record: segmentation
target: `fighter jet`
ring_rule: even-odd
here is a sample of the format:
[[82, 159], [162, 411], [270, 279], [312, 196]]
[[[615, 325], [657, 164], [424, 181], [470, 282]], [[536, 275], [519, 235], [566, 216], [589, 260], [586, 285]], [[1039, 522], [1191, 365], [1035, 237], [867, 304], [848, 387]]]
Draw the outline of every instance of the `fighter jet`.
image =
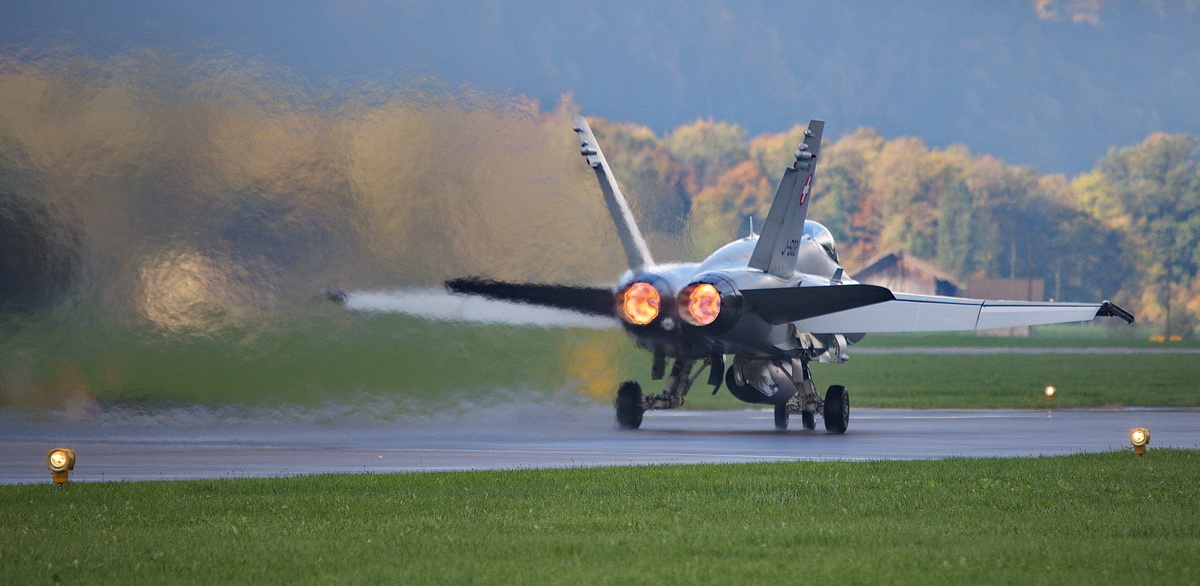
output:
[[776, 428], [786, 429], [791, 415], [800, 413], [804, 429], [814, 430], [819, 413], [828, 432], [845, 433], [850, 420], [850, 394], [843, 385], [831, 385], [821, 397], [813, 380], [810, 362], [846, 362], [849, 347], [870, 333], [975, 330], [1085, 321], [1105, 315], [1133, 322], [1133, 315], [1108, 301], [1089, 303], [994, 301], [902, 293], [852, 280], [840, 264], [832, 234], [822, 225], [806, 218], [816, 167], [819, 161], [824, 121], [811, 120], [791, 164], [784, 171], [761, 232], [726, 244], [699, 263], [656, 263], [586, 119], [576, 115], [574, 123], [583, 157], [595, 173], [630, 267], [611, 288], [500, 282], [481, 277], [453, 279], [444, 284], [452, 292], [562, 309], [615, 320], [653, 357], [650, 379], [664, 381], [661, 392], [645, 395], [637, 381], [627, 381], [618, 387], [615, 404], [617, 422], [621, 428], [638, 429], [647, 410], [676, 408], [683, 404], [692, 384], [707, 370], [707, 382], [716, 393], [723, 384], [741, 402], [774, 406]]

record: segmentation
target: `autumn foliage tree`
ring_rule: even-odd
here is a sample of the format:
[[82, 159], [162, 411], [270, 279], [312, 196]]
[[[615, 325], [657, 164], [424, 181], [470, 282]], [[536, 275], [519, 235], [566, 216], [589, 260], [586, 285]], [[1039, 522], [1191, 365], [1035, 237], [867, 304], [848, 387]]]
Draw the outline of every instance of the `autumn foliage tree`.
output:
[[[916, 137], [885, 138], [864, 127], [824, 146], [809, 217], [827, 225], [837, 238], [844, 263], [852, 271], [880, 254], [900, 250], [932, 261], [948, 273], [966, 280], [978, 277], [1043, 278], [1048, 296], [1058, 299], [1115, 299], [1130, 305], [1146, 321], [1168, 333], [1192, 334], [1200, 314], [1200, 285], [1195, 277], [1200, 258], [1200, 193], [1196, 159], [1200, 141], [1190, 136], [1151, 135], [1142, 145], [1113, 150], [1094, 171], [1069, 179], [1061, 175], [1042, 175], [1032, 168], [1011, 166], [993, 157], [972, 155], [963, 145], [933, 150]], [[724, 130], [709, 148], [692, 145], [686, 159], [680, 156], [679, 136], [704, 142], [720, 124], [704, 121], [669, 135], [676, 145], [667, 149], [694, 180], [684, 182], [691, 200], [687, 226], [694, 258], [747, 231], [747, 218], [762, 224], [780, 173], [802, 138], [803, 127], [750, 138], [746, 149], [731, 148], [728, 141], [744, 133]], [[716, 178], [703, 170], [724, 169]], [[619, 143], [605, 146], [610, 150], [625, 148]]]
[[[603, 282], [621, 271], [624, 263], [590, 170], [580, 162], [570, 117], [581, 110], [568, 96], [550, 110], [530, 100], [438, 85], [360, 89], [337, 100], [314, 96], [259, 64], [217, 58], [188, 64], [147, 50], [109, 61], [64, 57], [0, 60], [0, 230], [14, 235], [0, 265], [6, 283], [52, 283], [36, 291], [0, 287], [0, 307], [68, 288], [109, 314], [216, 315], [274, 307], [298, 291], [308, 294], [332, 282], [353, 286], [434, 285], [451, 276], [482, 274], [507, 280]], [[1200, 321], [1200, 138], [1155, 133], [1139, 144], [1111, 150], [1092, 171], [1073, 178], [1043, 174], [956, 146], [933, 148], [917, 137], [886, 138], [862, 127], [823, 145], [809, 216], [831, 228], [850, 273], [880, 254], [902, 249], [964, 280], [984, 276], [1045, 279], [1049, 296], [1061, 299], [1115, 299], [1166, 334], [1191, 335]], [[761, 226], [783, 167], [789, 164], [805, 127], [752, 137], [738, 125], [703, 118], [659, 136], [646, 126], [594, 118], [593, 127], [659, 260], [696, 259], [748, 231], [748, 217]], [[40, 259], [38, 270], [20, 268]]]

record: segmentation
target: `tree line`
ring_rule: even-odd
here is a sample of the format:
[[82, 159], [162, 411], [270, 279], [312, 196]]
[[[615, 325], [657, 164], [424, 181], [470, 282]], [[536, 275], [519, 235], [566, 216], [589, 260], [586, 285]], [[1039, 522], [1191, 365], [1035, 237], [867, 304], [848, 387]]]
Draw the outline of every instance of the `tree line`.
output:
[[[275, 310], [328, 287], [436, 286], [446, 278], [475, 274], [510, 280], [606, 283], [623, 269], [623, 258], [591, 173], [579, 157], [570, 117], [582, 109], [568, 95], [550, 109], [519, 96], [496, 96], [431, 80], [397, 87], [367, 84], [314, 90], [268, 65], [228, 55], [189, 61], [141, 49], [109, 60], [58, 54], [0, 57], [0, 243], [0, 302], [51, 299], [74, 312], [80, 308], [175, 327]], [[1115, 300], [1167, 334], [1191, 334], [1200, 317], [1200, 138], [1155, 133], [1136, 145], [1112, 148], [1091, 171], [1075, 177], [1045, 175], [958, 147], [930, 148], [917, 137], [888, 138], [862, 127], [824, 145], [809, 216], [831, 228], [850, 273], [880, 253], [905, 250], [966, 281], [976, 277], [1043, 278], [1049, 296], [1064, 300]], [[595, 119], [593, 127], [659, 260], [695, 260], [748, 230], [748, 216], [762, 223], [781, 172], [789, 162], [805, 128], [753, 136], [737, 125], [702, 119], [659, 136], [646, 126]]]
[[[827, 225], [836, 237], [844, 265], [852, 272], [880, 254], [901, 250], [929, 261], [964, 282], [980, 277], [1043, 278], [1048, 296], [1062, 300], [1111, 299], [1132, 308], [1140, 318], [1170, 335], [1192, 335], [1200, 313], [1200, 163], [1200, 138], [1188, 135], [1152, 134], [1136, 145], [1111, 148], [1091, 171], [1071, 178], [1058, 174], [1044, 175], [1029, 167], [1012, 166], [987, 155], [972, 155], [964, 145], [930, 149], [919, 137], [884, 138], [871, 128], [860, 128], [823, 146], [809, 217]], [[616, 172], [632, 193], [644, 198], [643, 215], [657, 231], [681, 235], [690, 255], [701, 255], [748, 230], [747, 218], [764, 219], [778, 179], [803, 135], [802, 124], [780, 133], [751, 137], [737, 125], [700, 119], [657, 139], [646, 127], [600, 121], [595, 125]]]

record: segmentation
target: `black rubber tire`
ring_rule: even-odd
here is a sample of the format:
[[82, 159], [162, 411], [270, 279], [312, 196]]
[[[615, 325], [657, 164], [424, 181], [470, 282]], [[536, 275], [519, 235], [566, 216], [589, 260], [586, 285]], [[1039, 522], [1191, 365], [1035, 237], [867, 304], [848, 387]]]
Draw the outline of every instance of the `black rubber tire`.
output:
[[814, 430], [816, 426], [815, 417], [815, 413], [810, 411], [804, 411], [801, 413], [802, 417], [802, 422], [804, 430]]
[[615, 402], [616, 418], [619, 427], [623, 429], [639, 429], [642, 422], [644, 413], [642, 403], [642, 389], [636, 381], [626, 381], [619, 386]]
[[850, 414], [850, 403], [848, 391], [841, 385], [833, 385], [828, 388], [825, 399], [823, 416], [826, 430], [831, 433], [845, 433], [848, 426]]
[[790, 415], [786, 404], [784, 405], [776, 405], [774, 408], [774, 420], [776, 429], [781, 430], [786, 430], [788, 427]]

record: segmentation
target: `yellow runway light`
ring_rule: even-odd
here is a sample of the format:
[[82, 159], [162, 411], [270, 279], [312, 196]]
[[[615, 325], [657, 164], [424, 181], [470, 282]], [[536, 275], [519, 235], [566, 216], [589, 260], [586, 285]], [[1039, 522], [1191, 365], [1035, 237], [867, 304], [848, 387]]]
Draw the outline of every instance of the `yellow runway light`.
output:
[[1131, 430], [1129, 435], [1129, 439], [1134, 449], [1135, 454], [1140, 455], [1145, 455], [1150, 439], [1150, 433], [1148, 429], [1139, 427]]
[[1054, 396], [1056, 392], [1055, 386], [1048, 386], [1044, 388], [1044, 393], [1048, 401], [1053, 401]]
[[63, 484], [68, 482], [69, 471], [73, 470], [76, 460], [74, 451], [68, 448], [57, 448], [48, 451], [46, 460], [47, 464], [47, 468], [52, 472], [52, 481], [61, 488]]

